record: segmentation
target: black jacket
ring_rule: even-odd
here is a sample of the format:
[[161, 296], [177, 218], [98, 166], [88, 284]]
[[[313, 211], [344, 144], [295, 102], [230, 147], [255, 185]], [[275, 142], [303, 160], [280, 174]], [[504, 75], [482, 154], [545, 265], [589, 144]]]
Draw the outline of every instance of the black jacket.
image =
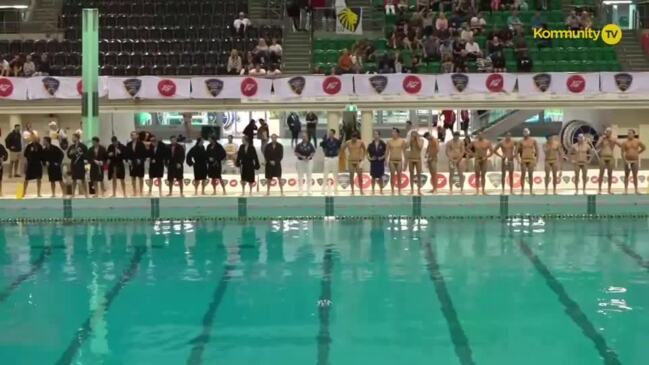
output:
[[22, 139], [20, 131], [12, 130], [7, 136], [5, 140], [6, 146], [9, 151], [16, 152], [20, 152], [22, 149]]

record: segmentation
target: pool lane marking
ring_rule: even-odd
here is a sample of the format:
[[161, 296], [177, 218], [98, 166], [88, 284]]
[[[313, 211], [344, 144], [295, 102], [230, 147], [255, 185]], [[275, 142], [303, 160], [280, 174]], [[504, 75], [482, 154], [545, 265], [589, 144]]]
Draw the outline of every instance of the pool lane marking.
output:
[[619, 241], [613, 238], [613, 236], [609, 234], [608, 239], [613, 243], [623, 252], [632, 259], [640, 266], [649, 272], [649, 261], [644, 260], [642, 256], [626, 243]]
[[97, 311], [103, 311], [105, 314], [109, 309], [115, 298], [119, 295], [121, 290], [134, 278], [138, 271], [140, 263], [146, 250], [144, 247], [136, 247], [128, 267], [123, 272], [120, 278], [104, 296], [104, 305], [99, 307], [96, 311], [91, 314], [77, 330], [74, 337], [56, 363], [56, 365], [67, 365], [72, 364], [79, 350], [83, 344], [90, 336], [93, 330], [91, 323], [92, 319], [97, 316]]
[[430, 278], [434, 285], [438, 300], [441, 306], [441, 310], [446, 320], [456, 355], [462, 365], [472, 365], [476, 363], [473, 359], [472, 352], [469, 341], [460, 322], [451, 297], [446, 285], [444, 277], [440, 270], [440, 268], [435, 251], [432, 248], [430, 242], [424, 243], [425, 257]]
[[324, 252], [322, 268], [321, 290], [318, 303], [319, 327], [317, 338], [317, 365], [329, 365], [329, 358], [331, 339], [329, 328], [330, 322], [331, 293], [331, 280], [333, 265], [333, 249], [331, 245], [328, 245]]
[[578, 303], [571, 298], [563, 286], [525, 241], [521, 239], [518, 243], [519, 248], [523, 254], [527, 257], [537, 271], [544, 279], [549, 288], [554, 292], [559, 300], [565, 308], [565, 311], [575, 324], [581, 329], [583, 334], [592, 341], [600, 356], [606, 365], [620, 365], [622, 364], [614, 350], [608, 346], [604, 337], [599, 333], [580, 307]]
[[1, 303], [8, 299], [15, 290], [24, 282], [35, 275], [43, 266], [46, 259], [50, 256], [52, 252], [52, 248], [47, 246], [43, 246], [40, 254], [36, 260], [30, 264], [30, 270], [26, 273], [20, 275], [5, 289], [0, 292], [0, 303]]
[[186, 363], [189, 365], [199, 365], [203, 363], [203, 355], [206, 345], [211, 341], [211, 333], [215, 315], [218, 308], [221, 303], [232, 275], [235, 265], [231, 264], [226, 264], [224, 271], [218, 284], [213, 293], [211, 301], [203, 317], [201, 334], [190, 341], [193, 346], [192, 347], [190, 355]]

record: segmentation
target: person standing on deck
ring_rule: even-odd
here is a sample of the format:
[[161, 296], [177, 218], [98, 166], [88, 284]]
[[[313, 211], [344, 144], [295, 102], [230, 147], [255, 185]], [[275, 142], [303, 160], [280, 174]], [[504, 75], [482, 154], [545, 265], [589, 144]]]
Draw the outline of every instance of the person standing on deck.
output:
[[457, 173], [459, 181], [460, 193], [463, 194], [464, 178], [464, 159], [466, 151], [464, 141], [460, 140], [460, 132], [453, 132], [453, 138], [445, 145], [445, 153], [448, 159], [449, 167], [449, 184], [450, 194], [453, 195], [454, 175]]
[[317, 129], [318, 119], [317, 115], [313, 112], [308, 112], [306, 116], [306, 122], [307, 132], [309, 139], [309, 141], [313, 140], [313, 146], [317, 145]]
[[86, 174], [85, 165], [87, 161], [88, 149], [80, 140], [80, 134], [75, 132], [72, 136], [72, 142], [67, 151], [67, 157], [71, 160], [70, 167], [72, 179], [72, 197], [74, 197], [76, 192], [76, 185], [79, 184], [79, 191], [88, 199], [88, 188], [86, 182]]
[[355, 195], [355, 173], [357, 174], [361, 195], [363, 195], [362, 166], [362, 162], [366, 153], [366, 148], [357, 131], [352, 133], [351, 139], [345, 143], [345, 151], [347, 152], [348, 170], [350, 174], [350, 182], [352, 193], [352, 195]]
[[171, 196], [172, 194], [174, 183], [178, 182], [181, 197], [185, 196], [183, 193], [184, 183], [183, 178], [184, 172], [185, 152], [185, 148], [177, 142], [177, 136], [170, 136], [170, 144], [166, 158], [167, 174], [167, 178], [169, 186], [169, 191], [167, 196]]
[[564, 152], [557, 135], [549, 137], [548, 141], [544, 144], [545, 164], [545, 194], [548, 194], [548, 188], [550, 180], [552, 178], [553, 186], [553, 194], [556, 194], [556, 189], [562, 169], [562, 162], [565, 158]]
[[[145, 162], [147, 155], [146, 147], [142, 141], [141, 141], [137, 132], [133, 131], [130, 135], [131, 139], [126, 146], [126, 158], [129, 165], [129, 171], [131, 178], [133, 196], [142, 195], [143, 189], [143, 182], [145, 166]], [[139, 185], [136, 189], [136, 180]]]
[[36, 180], [37, 192], [37, 197], [41, 197], [41, 184], [43, 169], [43, 160], [42, 147], [39, 141], [39, 137], [35, 134], [31, 134], [30, 141], [26, 146], [24, 153], [24, 155], [26, 162], [25, 176], [23, 190], [24, 194], [26, 195], [28, 184], [30, 180]]
[[523, 139], [518, 143], [517, 152], [519, 154], [521, 170], [521, 194], [524, 194], [525, 184], [525, 179], [527, 178], [529, 185], [530, 194], [533, 195], [533, 176], [535, 167], [538, 161], [538, 145], [536, 140], [530, 137], [530, 130], [526, 128], [523, 131]]
[[481, 131], [478, 135], [476, 140], [472, 142], [472, 156], [474, 159], [474, 171], [476, 178], [476, 195], [482, 193], [482, 195], [486, 195], [485, 188], [488, 159], [493, 155], [493, 151], [491, 142], [483, 137], [484, 135]]
[[111, 145], [109, 145], [107, 149], [108, 167], [108, 179], [112, 181], [112, 197], [116, 197], [116, 190], [117, 180], [120, 180], [123, 196], [127, 197], [125, 185], [125, 171], [124, 162], [126, 151], [126, 146], [119, 142], [116, 136], [112, 136], [111, 139]]
[[379, 131], [375, 130], [373, 134], [374, 139], [367, 148], [367, 155], [370, 162], [370, 174], [372, 182], [372, 195], [375, 195], [375, 186], [378, 180], [381, 196], [383, 193], [384, 184], [383, 181], [383, 177], [385, 173], [385, 163], [387, 151], [387, 145], [381, 138]]
[[283, 195], [283, 186], [281, 181], [282, 173], [282, 168], [281, 164], [283, 157], [283, 146], [277, 142], [278, 135], [274, 134], [271, 137], [271, 142], [266, 145], [263, 151], [265, 162], [266, 160], [265, 170], [265, 174], [267, 189], [267, 195], [270, 194], [271, 183], [273, 179], [277, 179], [277, 183], [280, 188], [281, 195]]
[[216, 195], [216, 189], [217, 181], [221, 186], [223, 191], [223, 195], [226, 195], [226, 187], [222, 178], [222, 162], [226, 157], [226, 152], [223, 146], [218, 141], [215, 135], [210, 135], [209, 139], [209, 143], [206, 149], [208, 169], [207, 173], [213, 188], [213, 195]]
[[57, 146], [52, 143], [52, 139], [49, 137], [43, 137], [43, 162], [47, 169], [48, 177], [51, 187], [51, 197], [56, 197], [56, 183], [58, 182], [62, 192], [63, 196], [65, 196], [65, 189], [63, 184], [62, 171], [62, 164], [64, 157], [64, 152]]
[[588, 181], [587, 171], [588, 173], [588, 165], [591, 161], [593, 156], [591, 144], [585, 140], [585, 136], [583, 134], [579, 134], [577, 143], [573, 144], [570, 151], [571, 161], [573, 164], [575, 174], [575, 178], [574, 182], [575, 186], [575, 195], [577, 195], [579, 190], [580, 172], [582, 176], [582, 193], [585, 194], [585, 188]]
[[15, 124], [13, 130], [9, 133], [5, 139], [6, 148], [9, 150], [9, 178], [14, 177], [21, 177], [18, 173], [20, 165], [21, 156], [22, 148], [22, 139], [20, 129], [21, 128], [20, 124]]
[[311, 195], [312, 175], [313, 163], [312, 159], [315, 153], [315, 147], [310, 142], [309, 136], [307, 132], [302, 132], [302, 141], [295, 147], [294, 152], [297, 158], [296, 167], [298, 175], [298, 188], [300, 197], [304, 191], [303, 186], [305, 182], [307, 186], [307, 194]]
[[156, 135], [151, 135], [149, 139], [149, 144], [147, 148], [147, 156], [149, 160], [149, 177], [150, 181], [148, 195], [152, 195], [152, 189], [154, 185], [158, 185], [158, 196], [162, 196], [162, 179], [164, 175], [165, 161], [168, 151], [166, 144], [162, 141], [158, 141]]
[[247, 182], [249, 189], [249, 195], [252, 195], [252, 188], [255, 181], [255, 170], [259, 170], [260, 166], [259, 160], [255, 149], [252, 143], [252, 139], [249, 139], [247, 135], [242, 138], [242, 143], [237, 154], [236, 166], [240, 168], [240, 172], [242, 189], [242, 195], [245, 195], [245, 187]]
[[202, 137], [198, 137], [194, 146], [188, 151], [186, 158], [186, 162], [188, 166], [193, 167], [194, 179], [193, 183], [195, 190], [193, 195], [198, 195], [198, 186], [201, 185], [201, 194], [205, 196], [205, 188], [207, 184], [207, 174], [208, 170], [207, 161], [207, 152], [204, 146]]
[[501, 158], [501, 194], [504, 195], [505, 191], [506, 181], [509, 181], [509, 193], [513, 196], [514, 178], [514, 162], [517, 153], [516, 150], [517, 144], [511, 139], [511, 133], [507, 132], [503, 140], [498, 143], [494, 149], [494, 154]]
[[104, 183], [104, 165], [108, 158], [106, 148], [100, 144], [100, 141], [98, 137], [92, 137], [92, 146], [88, 153], [88, 160], [90, 164], [90, 181], [94, 189], [94, 196], [98, 197], [99, 193], [99, 189], [101, 186], [102, 196], [103, 196], [106, 190]]
[[330, 189], [329, 180], [329, 174], [333, 174], [333, 186], [334, 194], [337, 194], [338, 186], [338, 170], [339, 156], [341, 145], [341, 141], [337, 138], [335, 129], [330, 129], [327, 135], [323, 139], [320, 145], [323, 149], [324, 155], [323, 182], [323, 186], [322, 191], [323, 195], [329, 194]]
[[612, 194], [611, 188], [612, 184], [612, 174], [615, 163], [615, 159], [614, 155], [615, 147], [620, 144], [612, 134], [612, 130], [609, 126], [605, 131], [604, 135], [599, 139], [595, 147], [598, 153], [599, 159], [599, 165], [598, 194], [601, 194], [603, 180], [605, 171], [607, 172], [608, 194]]
[[[403, 168], [403, 164], [406, 146], [406, 141], [400, 137], [400, 132], [397, 128], [393, 128], [392, 133], [392, 138], [387, 143], [387, 157], [390, 173], [390, 180], [391, 194], [394, 195], [394, 187], [396, 182], [398, 189], [399, 196], [401, 193], [401, 179]], [[395, 180], [396, 175], [396, 181]]]
[[621, 144], [622, 158], [625, 165], [625, 178], [624, 183], [626, 195], [628, 192], [628, 186], [630, 174], [632, 174], [635, 188], [635, 193], [639, 195], [638, 184], [638, 172], [640, 161], [640, 155], [646, 150], [646, 146], [636, 138], [635, 130], [629, 128], [626, 141]]
[[411, 195], [414, 195], [414, 184], [417, 184], [418, 189], [416, 194], [421, 195], [421, 186], [420, 179], [422, 172], [422, 157], [423, 141], [416, 130], [410, 129], [407, 134], [409, 137], [407, 140], [407, 149], [406, 154], [410, 178]]
[[427, 131], [424, 135], [424, 139], [428, 140], [428, 144], [426, 149], [425, 156], [430, 175], [431, 183], [433, 188], [431, 191], [433, 194], [437, 192], [438, 185], [437, 176], [437, 168], [439, 148], [439, 144], [438, 139], [434, 138], [432, 134]]
[[0, 143], [0, 196], [2, 196], [2, 190], [3, 170], [4, 164], [8, 159], [8, 153], [4, 146]]

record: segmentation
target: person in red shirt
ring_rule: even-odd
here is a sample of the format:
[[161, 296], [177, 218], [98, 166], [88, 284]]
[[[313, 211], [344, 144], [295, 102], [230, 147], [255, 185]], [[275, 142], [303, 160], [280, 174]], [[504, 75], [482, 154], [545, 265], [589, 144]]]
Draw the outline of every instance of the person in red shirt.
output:
[[467, 133], [470, 121], [470, 112], [467, 110], [461, 110], [460, 113], [460, 127], [463, 132], [464, 130], [465, 136]]
[[351, 72], [353, 65], [353, 60], [348, 50], [344, 49], [342, 54], [339, 59], [338, 64], [339, 72], [342, 73], [347, 73]]
[[451, 130], [449, 131], [453, 132], [453, 128], [456, 121], [456, 114], [454, 110], [442, 110], [441, 114], [443, 123], [444, 133], [445, 134], [446, 134], [446, 130]]

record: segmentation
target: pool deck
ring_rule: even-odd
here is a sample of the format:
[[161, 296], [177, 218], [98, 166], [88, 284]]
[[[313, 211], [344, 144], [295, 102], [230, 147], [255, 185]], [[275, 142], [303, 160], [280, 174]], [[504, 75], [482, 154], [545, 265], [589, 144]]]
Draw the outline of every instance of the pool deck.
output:
[[184, 197], [101, 198], [97, 199], [74, 198], [70, 199], [54, 198], [0, 199], [0, 221], [79, 221], [92, 220], [109, 221], [132, 220], [233, 219], [319, 219], [327, 217], [348, 218], [453, 218], [457, 219], [472, 218], [502, 218], [518, 216], [551, 216], [572, 217], [633, 216], [649, 216], [649, 195], [488, 195], [484, 196], [468, 195], [446, 195], [356, 196], [342, 195], [326, 197], [319, 194], [311, 196], [233, 196]]

